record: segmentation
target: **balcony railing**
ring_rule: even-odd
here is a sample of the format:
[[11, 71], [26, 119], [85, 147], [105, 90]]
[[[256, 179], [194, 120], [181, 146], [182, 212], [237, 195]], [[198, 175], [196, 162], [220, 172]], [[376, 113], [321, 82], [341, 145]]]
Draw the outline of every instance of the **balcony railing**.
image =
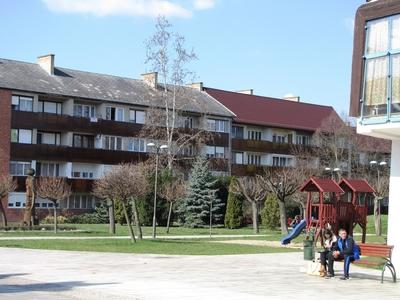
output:
[[287, 143], [278, 143], [269, 141], [261, 140], [257, 140], [237, 139], [233, 138], [232, 141], [232, 151], [242, 151], [267, 153], [284, 154], [293, 154], [293, 152], [298, 151], [302, 149], [311, 149], [311, 146], [300, 145]]
[[[91, 191], [93, 187], [93, 184], [94, 180], [90, 179], [72, 179], [68, 178], [67, 181], [71, 186], [72, 191], [75, 193], [87, 193]], [[16, 192], [25, 192], [26, 188], [25, 186], [26, 176], [14, 176], [14, 180], [18, 183], [17, 184]]]
[[144, 161], [148, 156], [146, 153], [123, 151], [106, 150], [102, 149], [78, 148], [63, 146], [36, 144], [27, 144], [11, 143], [11, 160], [36, 160], [53, 161], [76, 162], [81, 162], [105, 164], [116, 164], [124, 162], [131, 162]]

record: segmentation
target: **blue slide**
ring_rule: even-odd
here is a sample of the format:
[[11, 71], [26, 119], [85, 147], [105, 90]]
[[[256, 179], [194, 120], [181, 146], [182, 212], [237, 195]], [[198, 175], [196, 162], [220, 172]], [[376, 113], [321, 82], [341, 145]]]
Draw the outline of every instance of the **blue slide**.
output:
[[293, 239], [300, 235], [300, 234], [302, 231], [306, 226], [306, 220], [302, 220], [288, 235], [282, 238], [281, 243], [283, 245], [289, 244], [291, 241]]

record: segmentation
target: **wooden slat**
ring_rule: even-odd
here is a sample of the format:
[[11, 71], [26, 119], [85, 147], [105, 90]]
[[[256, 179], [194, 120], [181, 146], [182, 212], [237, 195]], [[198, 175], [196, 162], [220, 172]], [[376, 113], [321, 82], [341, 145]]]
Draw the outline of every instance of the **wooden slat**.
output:
[[360, 244], [359, 247], [360, 247], [361, 255], [366, 256], [380, 257], [387, 258], [389, 257], [393, 248], [394, 247], [389, 245], [371, 244]]

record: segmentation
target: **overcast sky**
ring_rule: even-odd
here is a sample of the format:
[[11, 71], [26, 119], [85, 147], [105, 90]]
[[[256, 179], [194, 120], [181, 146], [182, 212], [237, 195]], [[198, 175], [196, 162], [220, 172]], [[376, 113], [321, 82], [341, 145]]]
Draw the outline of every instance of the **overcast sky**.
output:
[[186, 37], [188, 47], [193, 47], [199, 59], [191, 67], [206, 86], [230, 90], [254, 88], [255, 94], [277, 97], [290, 93], [301, 96], [301, 101], [334, 106], [339, 113], [348, 111], [350, 83], [354, 17], [357, 7], [363, 4], [365, 0], [274, 0], [77, 0], [0, 0], [0, 57], [25, 61], [35, 62], [37, 56], [49, 53], [56, 53], [56, 66], [136, 78], [150, 69], [144, 64], [145, 53], [144, 40], [153, 33], [155, 16], [165, 14], [174, 25], [174, 29]]

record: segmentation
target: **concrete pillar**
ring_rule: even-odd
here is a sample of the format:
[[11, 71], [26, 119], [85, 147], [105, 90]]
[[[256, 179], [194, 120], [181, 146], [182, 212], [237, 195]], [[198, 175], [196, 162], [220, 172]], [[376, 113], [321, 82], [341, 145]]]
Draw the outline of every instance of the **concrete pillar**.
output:
[[400, 228], [400, 140], [392, 140], [391, 164], [390, 185], [389, 197], [388, 228], [388, 244], [394, 246], [394, 250], [392, 258], [394, 264], [396, 268], [400, 268], [400, 236], [399, 232]]

